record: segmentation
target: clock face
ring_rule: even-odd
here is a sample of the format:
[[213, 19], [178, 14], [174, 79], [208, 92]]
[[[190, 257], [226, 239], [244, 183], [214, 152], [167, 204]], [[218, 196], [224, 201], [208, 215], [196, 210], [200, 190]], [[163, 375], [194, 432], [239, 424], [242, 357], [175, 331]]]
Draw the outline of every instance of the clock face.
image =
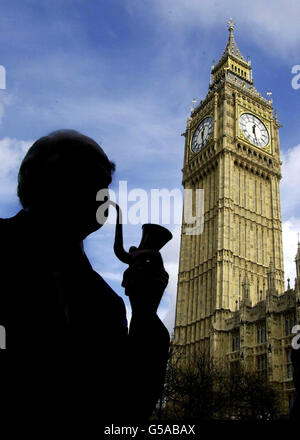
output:
[[213, 131], [213, 118], [211, 117], [206, 117], [205, 119], [201, 121], [201, 122], [196, 129], [193, 136], [191, 148], [194, 153], [196, 153], [200, 151], [205, 145], [209, 139]]
[[248, 113], [245, 113], [240, 116], [239, 124], [242, 132], [251, 143], [259, 147], [265, 147], [269, 142], [269, 135], [267, 130], [265, 126], [260, 119], [253, 115]]

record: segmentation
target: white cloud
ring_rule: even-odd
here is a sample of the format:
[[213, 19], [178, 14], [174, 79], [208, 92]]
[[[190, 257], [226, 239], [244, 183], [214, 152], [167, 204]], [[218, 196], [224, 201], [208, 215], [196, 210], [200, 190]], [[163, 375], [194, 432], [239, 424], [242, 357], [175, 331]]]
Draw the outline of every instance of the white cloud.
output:
[[1, 124], [4, 113], [4, 105], [1, 101], [0, 104], [0, 122]]
[[280, 189], [281, 201], [281, 206], [283, 221], [282, 225], [283, 243], [285, 282], [289, 277], [292, 289], [294, 287], [295, 269], [295, 263], [294, 261], [297, 250], [297, 234], [300, 233], [300, 206], [299, 202], [300, 198], [299, 172], [300, 154], [300, 143], [285, 152], [281, 152], [282, 168], [282, 177]]
[[0, 124], [1, 126], [4, 114], [5, 106], [11, 104], [12, 100], [12, 95], [6, 92], [8, 91], [4, 90], [1, 90], [0, 88]]
[[281, 152], [282, 166], [281, 196], [281, 204], [283, 215], [289, 217], [297, 211], [299, 212], [300, 189], [299, 180], [300, 147], [300, 144], [299, 144], [285, 152]]
[[0, 140], [0, 178], [8, 175], [11, 173], [16, 171], [20, 164], [23, 157], [31, 144], [32, 143], [21, 140], [13, 139], [6, 137]]
[[17, 182], [17, 173], [21, 162], [25, 154], [32, 143], [31, 141], [27, 141], [14, 139], [6, 137], [0, 140], [0, 196], [5, 199], [14, 198], [16, 192]]
[[122, 274], [121, 273], [113, 272], [100, 272], [101, 276], [106, 280], [119, 281], [121, 282], [123, 278]]
[[297, 55], [300, 42], [299, 26], [300, 4], [299, 0], [289, 0], [288, 4], [285, 0], [277, 0], [269, 1], [253, 0], [249, 2], [238, 0], [227, 0], [225, 5], [223, 0], [216, 0], [212, 3], [211, 0], [169, 0], [155, 0], [154, 3], [157, 13], [161, 16], [163, 20], [169, 22], [173, 26], [185, 27], [188, 31], [192, 27], [200, 29], [224, 26], [230, 17], [233, 17], [240, 34], [245, 33], [260, 46], [262, 46], [269, 52], [271, 48], [273, 54], [277, 54], [285, 58], [289, 58]]
[[294, 281], [296, 274], [295, 258], [297, 251], [297, 236], [300, 231], [300, 217], [290, 217], [287, 221], [283, 222], [282, 228], [283, 232], [283, 244], [284, 262], [285, 284], [285, 288], [287, 288], [287, 279], [290, 278], [290, 284], [291, 288], [294, 288]]
[[165, 268], [169, 275], [169, 283], [166, 290], [164, 294], [164, 307], [159, 307], [159, 314], [164, 323], [168, 329], [170, 333], [173, 333], [173, 329], [175, 324], [175, 311], [176, 307], [177, 287], [178, 272], [179, 260], [180, 242], [181, 232], [181, 226], [177, 226], [172, 230], [173, 238], [167, 245], [165, 249], [162, 249], [162, 255], [164, 260], [164, 264]]

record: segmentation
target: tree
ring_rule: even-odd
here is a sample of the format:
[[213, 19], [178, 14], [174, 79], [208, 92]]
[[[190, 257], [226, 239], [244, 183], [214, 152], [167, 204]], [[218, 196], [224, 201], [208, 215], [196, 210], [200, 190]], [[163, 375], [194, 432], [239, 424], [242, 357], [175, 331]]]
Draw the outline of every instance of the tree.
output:
[[267, 382], [265, 378], [256, 372], [245, 370], [240, 363], [236, 364], [234, 370], [229, 370], [223, 362], [216, 362], [206, 353], [200, 353], [196, 360], [187, 362], [178, 352], [173, 352], [169, 361], [163, 395], [159, 413], [162, 419], [202, 421], [207, 420], [272, 420], [278, 417], [278, 394], [272, 385]]

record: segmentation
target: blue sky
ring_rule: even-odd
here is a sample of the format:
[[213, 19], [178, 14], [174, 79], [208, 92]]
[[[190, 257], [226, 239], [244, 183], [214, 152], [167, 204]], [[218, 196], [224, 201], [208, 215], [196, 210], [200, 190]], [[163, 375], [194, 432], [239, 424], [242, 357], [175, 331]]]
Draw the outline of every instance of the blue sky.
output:
[[[281, 188], [286, 278], [295, 276], [293, 259], [296, 252], [297, 233], [300, 229], [300, 186], [298, 182], [300, 167], [300, 90], [294, 90], [291, 85], [293, 65], [300, 64], [300, 33], [299, 29], [300, 3], [296, 0], [284, 0], [262, 1], [150, 0], [2, 0], [0, 22], [0, 64], [6, 68], [6, 90], [0, 90], [0, 217], [12, 216], [19, 208], [16, 196], [16, 174], [21, 160], [31, 142], [44, 134], [59, 128], [74, 128], [96, 139], [118, 167], [112, 187], [117, 189], [119, 180], [128, 180], [128, 188], [180, 188], [184, 145], [183, 133], [193, 98], [202, 99], [207, 93], [210, 68], [213, 59], [218, 60], [226, 45], [228, 33], [226, 24], [231, 16], [236, 24], [235, 35], [238, 46], [244, 56], [251, 55], [255, 87], [265, 96], [268, 89], [272, 90], [274, 103], [282, 126], [280, 134], [283, 168]], [[92, 235], [86, 242], [86, 250], [94, 266], [119, 294], [123, 295], [120, 280], [125, 266], [117, 260], [112, 251], [114, 227], [107, 224], [102, 230]], [[179, 226], [171, 225], [175, 239], [167, 245], [163, 253], [170, 276], [170, 284], [160, 307], [160, 314], [171, 332], [173, 326], [180, 230]], [[140, 242], [140, 225], [127, 226], [124, 232], [126, 246]]]

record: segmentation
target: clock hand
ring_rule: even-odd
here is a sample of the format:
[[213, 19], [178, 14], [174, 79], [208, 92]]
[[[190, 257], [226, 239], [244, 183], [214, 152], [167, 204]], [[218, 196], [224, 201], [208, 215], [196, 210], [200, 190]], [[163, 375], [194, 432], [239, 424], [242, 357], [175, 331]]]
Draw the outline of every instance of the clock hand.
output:
[[252, 128], [253, 133], [256, 140], [257, 141], [256, 131], [255, 128], [256, 130], [256, 125], [254, 124]]

